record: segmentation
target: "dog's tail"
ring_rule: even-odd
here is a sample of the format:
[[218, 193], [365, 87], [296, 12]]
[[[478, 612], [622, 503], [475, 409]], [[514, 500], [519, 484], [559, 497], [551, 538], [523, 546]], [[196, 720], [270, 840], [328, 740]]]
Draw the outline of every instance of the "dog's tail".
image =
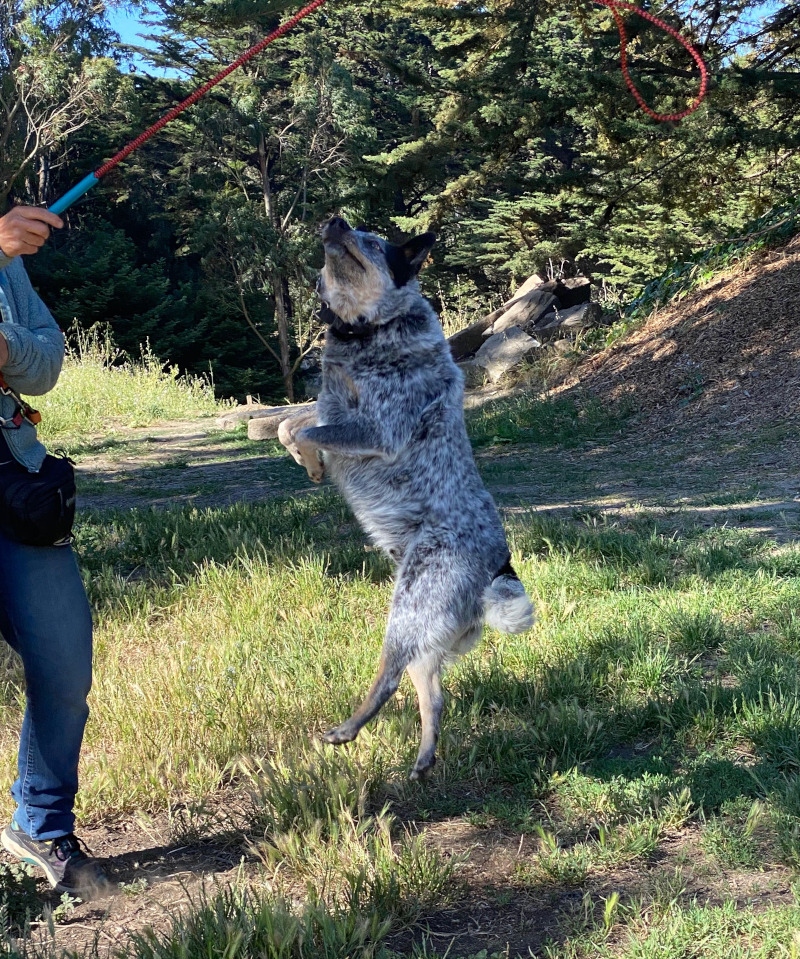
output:
[[483, 594], [486, 623], [493, 628], [506, 633], [521, 633], [531, 628], [535, 620], [534, 609], [523, 585], [508, 561], [494, 578]]

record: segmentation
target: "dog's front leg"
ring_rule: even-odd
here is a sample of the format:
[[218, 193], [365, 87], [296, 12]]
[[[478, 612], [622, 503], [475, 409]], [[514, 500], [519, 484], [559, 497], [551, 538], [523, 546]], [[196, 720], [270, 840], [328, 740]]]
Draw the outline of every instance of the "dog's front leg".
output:
[[300, 439], [298, 435], [303, 429], [316, 424], [316, 407], [295, 415], [281, 422], [278, 431], [278, 439], [290, 453], [297, 463], [306, 469], [311, 480], [318, 483], [324, 478], [324, 465], [317, 447]]
[[305, 427], [297, 435], [297, 440], [321, 450], [345, 456], [359, 457], [387, 457], [390, 453], [375, 427], [366, 421], [353, 419], [344, 423]]

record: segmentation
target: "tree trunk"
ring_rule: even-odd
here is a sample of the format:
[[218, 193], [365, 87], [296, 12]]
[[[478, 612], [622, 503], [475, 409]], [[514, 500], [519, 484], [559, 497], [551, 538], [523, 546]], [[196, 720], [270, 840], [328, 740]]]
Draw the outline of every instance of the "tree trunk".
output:
[[275, 315], [278, 332], [281, 372], [287, 397], [290, 402], [294, 402], [293, 375], [290, 354], [290, 345], [289, 332], [292, 308], [287, 279], [279, 274], [275, 274], [272, 280], [275, 297]]
[[[271, 278], [275, 302], [275, 319], [278, 335], [281, 373], [287, 397], [290, 402], [294, 402], [293, 374], [290, 353], [290, 326], [292, 315], [292, 307], [288, 281], [284, 275], [276, 272]], [[274, 204], [272, 186], [270, 179], [270, 159], [262, 131], [259, 140], [259, 161], [262, 178], [262, 187], [266, 214], [271, 225], [277, 232], [279, 228], [278, 220]]]

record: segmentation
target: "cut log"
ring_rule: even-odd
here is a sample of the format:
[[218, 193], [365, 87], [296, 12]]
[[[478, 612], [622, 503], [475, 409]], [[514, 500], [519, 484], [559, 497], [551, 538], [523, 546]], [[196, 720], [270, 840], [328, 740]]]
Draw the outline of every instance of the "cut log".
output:
[[561, 318], [556, 310], [553, 310], [542, 317], [537, 324], [530, 329], [533, 335], [545, 340], [550, 338], [561, 323]]
[[247, 404], [238, 407], [225, 413], [216, 419], [216, 425], [221, 428], [230, 430], [234, 429], [241, 423], [260, 416], [268, 416], [278, 410], [287, 410], [292, 408], [285, 406], [282, 407], [264, 406], [257, 404]]
[[561, 325], [563, 329], [573, 330], [592, 327], [600, 324], [602, 312], [600, 305], [596, 303], [587, 302], [567, 310], [561, 311], [562, 323]]
[[251, 419], [248, 423], [248, 438], [252, 440], [264, 440], [277, 438], [280, 423], [293, 416], [313, 410], [316, 404], [315, 403], [278, 407], [273, 408], [268, 415], [261, 415]]
[[585, 303], [567, 310], [561, 310], [553, 311], [544, 316], [530, 331], [534, 335], [544, 340], [568, 335], [582, 329], [599, 325], [602, 311], [598, 303]]
[[514, 302], [506, 311], [483, 336], [488, 336], [503, 332], [514, 326], [524, 328], [534, 326], [538, 320], [554, 307], [558, 307], [559, 302], [553, 294], [539, 289], [534, 289]]
[[506, 373], [541, 346], [541, 342], [527, 335], [521, 328], [515, 326], [502, 332], [494, 334], [486, 340], [474, 358], [473, 363], [484, 368], [489, 379], [494, 382], [498, 380]]
[[504, 310], [498, 310], [454, 334], [447, 339], [453, 358], [459, 360], [472, 355], [482, 344], [484, 331], [497, 319], [501, 316]]
[[552, 279], [543, 283], [540, 287], [541, 291], [551, 293], [558, 297], [559, 294], [562, 289], [562, 284], [560, 279]]
[[504, 308], [508, 308], [514, 301], [524, 296], [536, 288], [541, 287], [545, 280], [537, 274], [534, 274], [522, 284], [504, 304]]
[[564, 309], [568, 309], [590, 301], [591, 295], [591, 284], [589, 279], [585, 277], [577, 277], [561, 280], [561, 289], [556, 293]]
[[591, 293], [591, 281], [585, 277], [546, 280], [535, 273], [521, 286], [517, 289], [511, 298], [504, 303], [504, 309], [508, 309], [518, 300], [523, 298], [535, 290], [550, 293], [558, 298], [565, 309], [589, 301]]

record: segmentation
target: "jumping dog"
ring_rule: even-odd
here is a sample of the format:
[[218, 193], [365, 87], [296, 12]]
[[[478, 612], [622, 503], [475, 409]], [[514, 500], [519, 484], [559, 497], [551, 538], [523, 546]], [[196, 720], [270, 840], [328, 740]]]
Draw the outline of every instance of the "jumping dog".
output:
[[315, 411], [283, 421], [278, 437], [315, 482], [327, 474], [339, 488], [370, 539], [390, 556], [396, 568], [394, 593], [377, 677], [359, 709], [323, 738], [334, 745], [352, 741], [395, 692], [406, 670], [417, 691], [422, 724], [421, 743], [411, 779], [424, 777], [433, 768], [443, 704], [441, 677], [443, 667], [476, 646], [484, 623], [507, 633], [520, 633], [533, 626], [533, 607], [510, 562], [511, 557], [498, 512], [476, 469], [463, 418], [463, 377], [453, 360], [437, 316], [420, 291], [416, 276], [434, 245], [435, 236], [428, 232], [396, 246], [369, 232], [352, 229], [344, 219], [334, 217], [322, 228], [325, 262], [317, 285], [322, 317], [326, 322], [322, 385]]

